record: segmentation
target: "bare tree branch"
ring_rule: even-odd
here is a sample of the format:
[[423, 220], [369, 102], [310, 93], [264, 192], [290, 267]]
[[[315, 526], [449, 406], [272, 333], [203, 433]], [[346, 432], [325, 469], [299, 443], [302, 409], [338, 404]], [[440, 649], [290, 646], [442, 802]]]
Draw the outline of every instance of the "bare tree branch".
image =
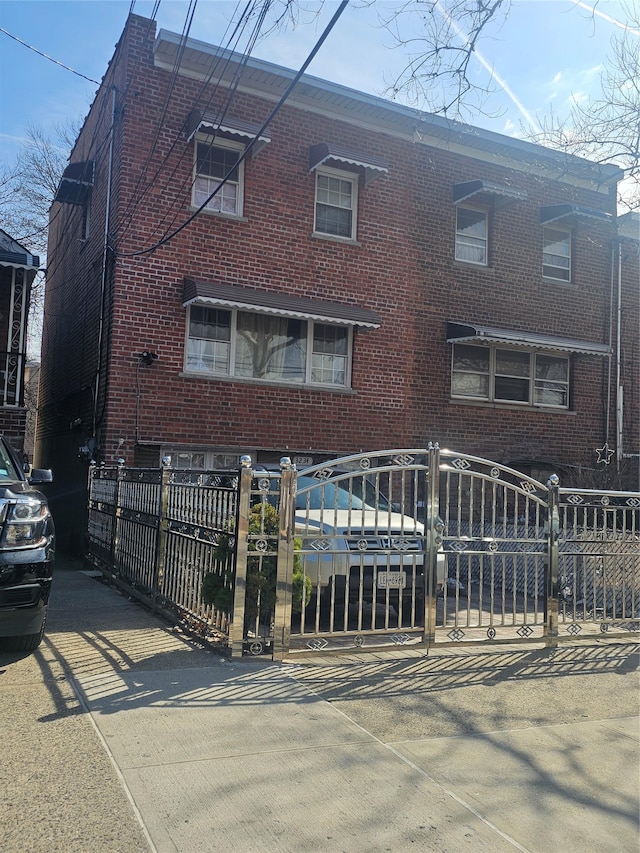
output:
[[585, 103], [576, 102], [567, 117], [551, 114], [541, 122], [542, 132], [528, 135], [533, 141], [602, 163], [614, 163], [624, 170], [625, 179], [621, 187], [620, 205], [632, 209], [640, 207], [640, 18], [636, 7], [628, 20], [627, 29], [612, 38], [612, 53], [602, 72], [600, 96]]
[[512, 0], [408, 0], [400, 4], [375, 4], [381, 26], [391, 35], [394, 47], [407, 53], [407, 62], [387, 90], [388, 96], [395, 97], [401, 92], [410, 102], [446, 116], [459, 117], [465, 114], [470, 115], [484, 109], [486, 98], [499, 88], [494, 83], [483, 86], [473, 80], [470, 65], [479, 42], [492, 25], [499, 25], [508, 15]]

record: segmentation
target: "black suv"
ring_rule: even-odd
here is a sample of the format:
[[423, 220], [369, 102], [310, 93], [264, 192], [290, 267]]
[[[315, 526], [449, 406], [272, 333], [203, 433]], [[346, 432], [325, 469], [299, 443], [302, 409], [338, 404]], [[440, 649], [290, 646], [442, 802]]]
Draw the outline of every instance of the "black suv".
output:
[[51, 470], [33, 469], [28, 477], [24, 473], [15, 453], [5, 438], [0, 435], [0, 650], [32, 651], [40, 644], [44, 631], [52, 577], [55, 546], [54, 527], [46, 497], [32, 486], [52, 482]]

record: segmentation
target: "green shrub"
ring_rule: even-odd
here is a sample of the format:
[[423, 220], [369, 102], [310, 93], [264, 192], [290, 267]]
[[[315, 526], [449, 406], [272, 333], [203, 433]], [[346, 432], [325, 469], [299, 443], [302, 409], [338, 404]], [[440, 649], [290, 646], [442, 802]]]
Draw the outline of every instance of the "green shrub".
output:
[[[268, 624], [276, 602], [276, 583], [277, 557], [273, 555], [263, 555], [256, 553], [256, 539], [249, 541], [246, 585], [245, 618], [250, 623], [257, 619]], [[232, 567], [220, 573], [206, 573], [202, 583], [202, 599], [205, 604], [214, 606], [220, 611], [231, 612], [233, 607], [235, 571]], [[279, 535], [279, 516], [277, 510], [265, 501], [256, 505], [251, 509], [248, 528], [250, 536], [262, 536], [272, 540]], [[292, 580], [292, 611], [298, 614], [309, 602], [311, 595], [311, 579], [304, 576], [301, 556], [295, 553]], [[215, 559], [228, 565], [234, 553], [232, 544], [233, 522], [228, 532], [222, 535], [215, 552]], [[300, 548], [300, 543], [297, 539], [294, 547]]]

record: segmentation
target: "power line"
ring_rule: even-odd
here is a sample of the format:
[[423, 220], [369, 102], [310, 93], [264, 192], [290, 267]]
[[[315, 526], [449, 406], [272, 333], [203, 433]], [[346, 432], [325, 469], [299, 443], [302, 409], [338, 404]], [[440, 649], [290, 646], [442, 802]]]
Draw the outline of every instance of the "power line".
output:
[[0, 31], [22, 45], [33, 51], [44, 58], [82, 78], [97, 85], [101, 85], [99, 82], [88, 77], [68, 66], [51, 57], [43, 52], [25, 42], [5, 29], [0, 26]]
[[[180, 130], [157, 168], [153, 177], [149, 180], [141, 193], [134, 193], [123, 218], [127, 220], [121, 229], [120, 239], [123, 239], [132, 222], [134, 215], [147, 193], [151, 190], [181, 139], [182, 134], [188, 124], [186, 117]], [[255, 41], [259, 35], [264, 15], [261, 16], [251, 36], [251, 45], [243, 51], [243, 60], [240, 70], [235, 72], [234, 81], [229, 93], [225, 98], [224, 115], [237, 87], [242, 72]], [[248, 22], [256, 0], [247, 0], [245, 7], [241, 13], [232, 33], [229, 37], [226, 46], [230, 47], [233, 40], [237, 44]], [[215, 57], [195, 99], [194, 106], [199, 103], [201, 95], [206, 91], [221, 63], [220, 57]], [[179, 156], [179, 160], [164, 180], [163, 189], [168, 188], [186, 153], [186, 148]], [[206, 105], [202, 107], [203, 111], [207, 109], [219, 87], [217, 82], [211, 91], [210, 88]], [[180, 212], [176, 210], [170, 224], [164, 231], [165, 236]], [[220, 73], [221, 79], [231, 60], [226, 59], [223, 64], [223, 69]], [[179, 189], [183, 190], [191, 178], [186, 178]], [[171, 215], [171, 211], [167, 208], [163, 221]], [[270, 2], [262, 3], [266, 12]], [[142, 180], [142, 173], [138, 183], [138, 188]], [[155, 229], [160, 230], [161, 223]], [[150, 161], [149, 154], [146, 163]]]
[[239, 164], [244, 161], [257, 141], [263, 134], [284, 104], [335, 25], [337, 21], [347, 7], [349, 0], [343, 0], [305, 61], [259, 130], [230, 170], [226, 174], [215, 189], [196, 211], [180, 226], [150, 247], [135, 252], [123, 253], [120, 257], [137, 257], [142, 255], [149, 254], [168, 242], [190, 224], [202, 211], [219, 191]]
[[[218, 121], [223, 122], [232, 103], [246, 66], [261, 32], [269, 7], [269, 2], [262, 2], [259, 7], [260, 11], [252, 31], [247, 45], [244, 49], [241, 61], [237, 66], [223, 100], [220, 110], [217, 115]], [[161, 239], [168, 234], [183, 208], [180, 194], [188, 186], [192, 190], [195, 179], [190, 170], [181, 183], [170, 208], [168, 207], [161, 223], [154, 229], [158, 232], [171, 215], [171, 220], [164, 230]], [[247, 5], [244, 13], [227, 45], [228, 48], [234, 38], [237, 42], [251, 18], [253, 9], [256, 5], [256, 0], [252, 0]], [[180, 159], [164, 182], [165, 189], [172, 187], [172, 180], [190, 148], [187, 144], [183, 149]], [[217, 70], [220, 60], [216, 60], [205, 80], [195, 101], [194, 106], [199, 104], [201, 94], [205, 92], [210, 81]], [[216, 83], [213, 88], [209, 88], [207, 101], [201, 107], [203, 113], [208, 109], [220, 85]], [[198, 142], [198, 147], [202, 146], [210, 151], [215, 145], [218, 133], [214, 130], [207, 143]], [[223, 69], [219, 76], [220, 81], [233, 62], [230, 55], [223, 60]], [[186, 118], [179, 135], [179, 137], [186, 126]], [[177, 137], [170, 152], [178, 141]], [[164, 163], [169, 158], [167, 154]]]

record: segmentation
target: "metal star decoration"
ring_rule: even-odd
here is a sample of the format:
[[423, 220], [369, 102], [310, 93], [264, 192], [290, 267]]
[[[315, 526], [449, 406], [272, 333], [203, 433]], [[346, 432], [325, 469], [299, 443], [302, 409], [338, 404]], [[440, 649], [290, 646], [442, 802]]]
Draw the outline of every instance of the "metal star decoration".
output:
[[596, 449], [596, 453], [598, 454], [597, 464], [601, 463], [606, 465], [610, 464], [611, 458], [614, 454], [614, 450], [610, 449], [608, 444], [606, 441], [602, 448]]

